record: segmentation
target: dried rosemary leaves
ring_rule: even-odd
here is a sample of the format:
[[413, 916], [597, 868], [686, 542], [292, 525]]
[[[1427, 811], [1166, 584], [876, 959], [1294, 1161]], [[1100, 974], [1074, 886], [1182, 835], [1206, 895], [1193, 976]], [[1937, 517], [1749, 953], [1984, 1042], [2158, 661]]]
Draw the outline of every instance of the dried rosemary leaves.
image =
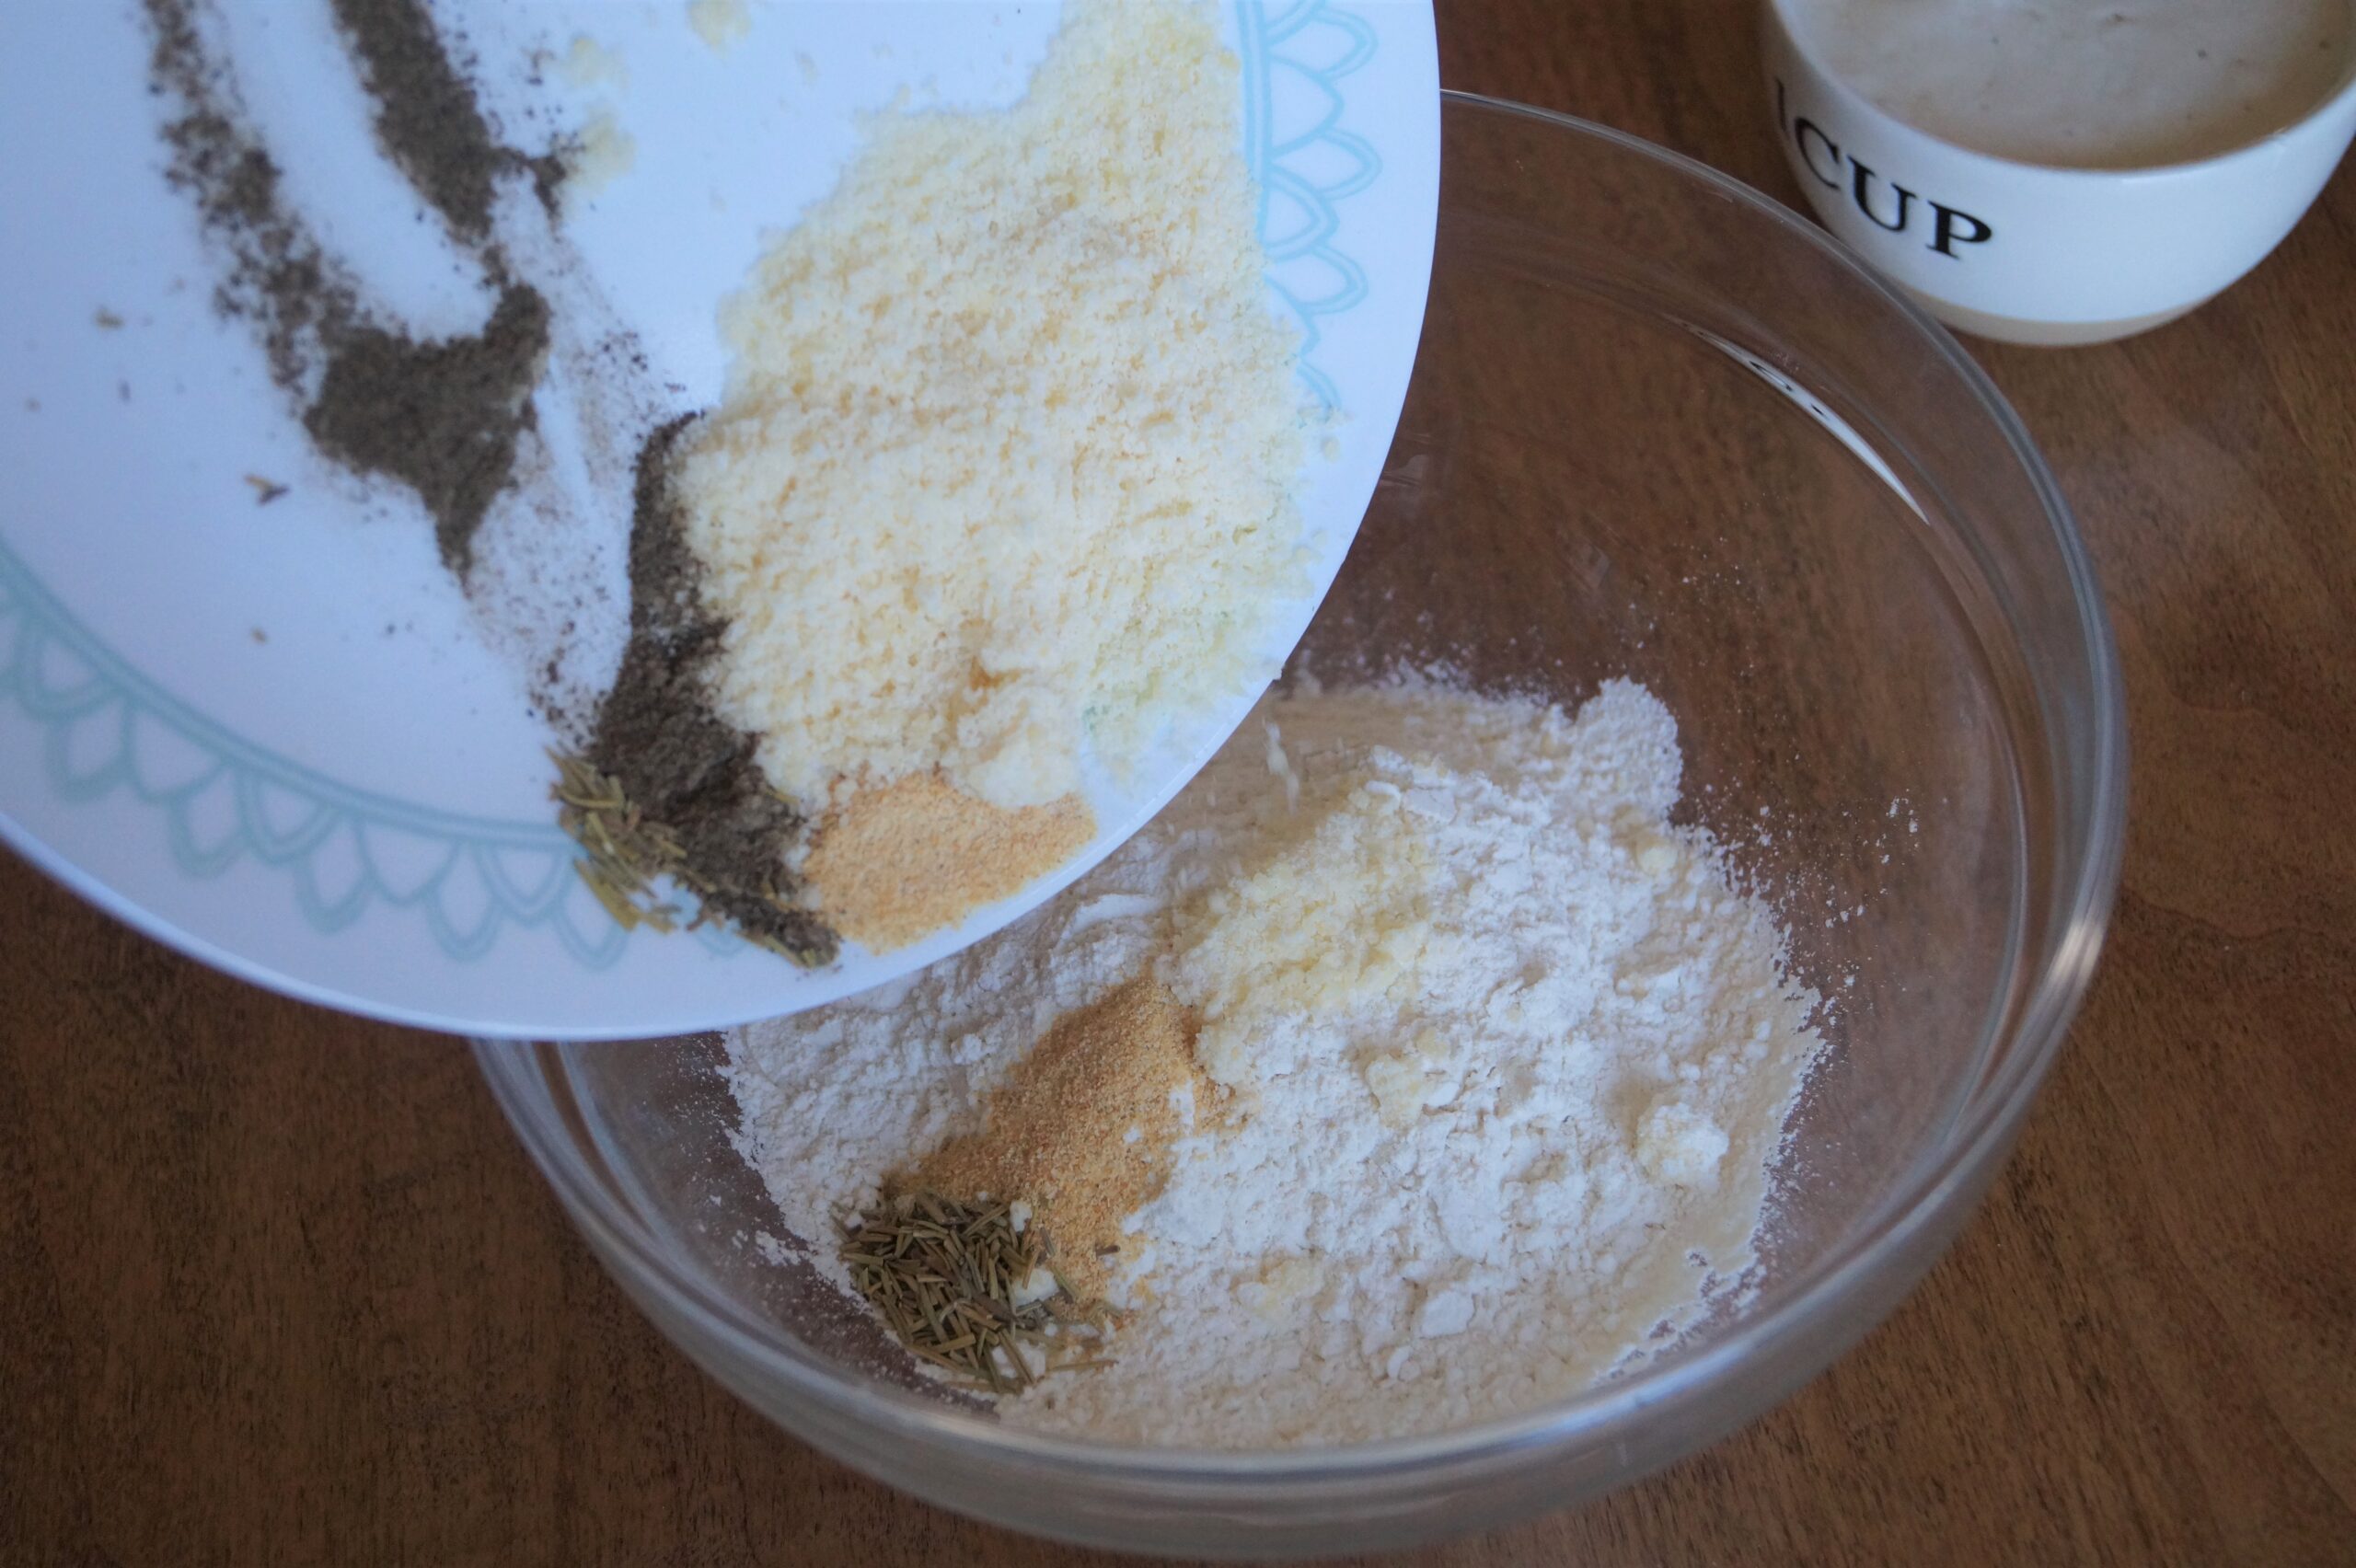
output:
[[840, 1255], [859, 1289], [911, 1354], [993, 1393], [1017, 1393], [1048, 1373], [1110, 1365], [1099, 1352], [1116, 1314], [1102, 1302], [1080, 1302], [1055, 1273], [1043, 1232], [1008, 1202], [966, 1203], [929, 1193], [898, 1194], [844, 1226]]
[[[691, 863], [676, 829], [648, 818], [629, 798], [620, 781], [581, 756], [550, 752], [560, 776], [549, 792], [560, 804], [559, 824], [585, 852], [574, 869], [617, 922], [629, 930], [642, 923], [665, 933], [677, 928], [682, 911], [656, 896], [653, 884], [664, 875], [698, 896], [699, 907], [687, 925], [701, 925], [722, 901], [742, 904], [749, 895], [765, 903], [791, 922], [808, 919], [771, 879], [752, 889], [717, 883]], [[806, 967], [823, 965], [834, 957], [831, 944], [794, 942], [765, 926], [739, 918], [733, 924], [745, 939]]]
[[583, 757], [549, 752], [560, 776], [550, 793], [560, 804], [559, 824], [583, 848], [585, 858], [576, 861], [574, 869], [617, 922], [628, 930], [644, 923], [664, 933], [675, 929], [679, 910], [654, 898], [651, 885], [656, 878], [683, 869], [677, 835], [663, 824], [648, 822], [628, 800], [619, 781], [601, 772]]

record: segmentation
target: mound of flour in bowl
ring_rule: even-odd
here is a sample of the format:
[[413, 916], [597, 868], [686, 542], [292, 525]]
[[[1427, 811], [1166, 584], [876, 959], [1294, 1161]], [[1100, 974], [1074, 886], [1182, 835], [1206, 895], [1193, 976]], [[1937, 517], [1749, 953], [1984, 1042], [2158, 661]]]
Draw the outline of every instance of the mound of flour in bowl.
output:
[[827, 1246], [837, 1222], [950, 1138], [985, 1130], [989, 1097], [1057, 1019], [1149, 975], [1190, 1009], [1196, 1057], [1219, 1102], [1186, 1105], [1159, 1192], [1127, 1216], [1107, 1293], [1131, 1314], [1112, 1337], [1112, 1366], [1051, 1376], [999, 1406], [1008, 1421], [1124, 1443], [1244, 1447], [1366, 1441], [1496, 1417], [1576, 1391], [1646, 1355], [1743, 1285], [1788, 1113], [1818, 1050], [1817, 996], [1783, 977], [1780, 934], [1763, 905], [1731, 887], [1707, 838], [1669, 824], [1681, 768], [1672, 716], [1642, 687], [1613, 681], [1577, 711], [1423, 686], [1273, 697], [1170, 809], [1101, 867], [1026, 921], [892, 988], [730, 1036], [727, 1074], [743, 1113], [739, 1144], [824, 1270], [844, 1278]]

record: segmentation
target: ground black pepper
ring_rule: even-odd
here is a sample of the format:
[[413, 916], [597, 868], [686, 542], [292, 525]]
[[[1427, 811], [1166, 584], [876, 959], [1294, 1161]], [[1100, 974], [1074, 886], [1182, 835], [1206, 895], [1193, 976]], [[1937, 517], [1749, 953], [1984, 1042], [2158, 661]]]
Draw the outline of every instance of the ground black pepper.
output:
[[352, 329], [338, 341], [303, 424], [321, 451], [357, 470], [396, 478], [412, 487], [433, 516], [444, 559], [463, 577], [471, 563], [473, 534], [512, 476], [518, 436], [535, 421], [531, 390], [538, 379], [549, 340], [549, 307], [535, 290], [510, 282], [480, 333], [442, 341], [417, 342], [405, 334], [371, 326]]
[[813, 913], [780, 906], [796, 889], [781, 860], [808, 828], [804, 817], [771, 789], [756, 760], [755, 740], [714, 713], [706, 689], [706, 672], [719, 653], [725, 625], [703, 605], [698, 587], [703, 568], [686, 542], [670, 478], [676, 445], [694, 422], [690, 416], [672, 421], [652, 434], [639, 458], [630, 547], [631, 629], [618, 679], [601, 705], [587, 757], [598, 769], [618, 781], [633, 806], [676, 835], [686, 868], [702, 886], [705, 909], [741, 929], [824, 963], [838, 946], [834, 932]]
[[397, 479], [415, 491], [433, 517], [445, 563], [463, 580], [472, 563], [472, 538], [492, 502], [512, 479], [518, 440], [535, 423], [530, 394], [540, 375], [549, 341], [549, 307], [539, 293], [514, 280], [488, 228], [493, 181], [506, 168], [525, 168], [545, 185], [543, 164], [496, 144], [468, 86], [451, 63], [420, 0], [333, 0], [375, 106], [378, 138], [423, 199], [445, 216], [498, 292], [498, 302], [481, 332], [425, 342], [371, 317], [350, 273], [283, 200], [279, 167], [248, 121], [230, 74], [212, 57], [198, 22], [198, 0], [143, 0], [154, 39], [150, 75], [156, 92], [179, 99], [181, 112], [166, 126], [170, 181], [192, 194], [207, 231], [226, 251], [229, 264], [215, 298], [222, 311], [257, 323], [272, 378], [301, 405], [305, 428], [326, 455], [358, 472]]
[[465, 238], [480, 239], [487, 236], [496, 176], [518, 156], [497, 144], [468, 84], [455, 68], [421, 0], [333, 0], [333, 13], [350, 43], [374, 106], [376, 138], [416, 189]]

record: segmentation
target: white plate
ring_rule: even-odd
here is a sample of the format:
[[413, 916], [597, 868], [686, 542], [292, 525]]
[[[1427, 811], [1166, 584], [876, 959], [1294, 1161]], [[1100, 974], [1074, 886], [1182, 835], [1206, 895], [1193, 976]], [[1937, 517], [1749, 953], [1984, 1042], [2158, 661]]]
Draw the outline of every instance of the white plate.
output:
[[[1065, 870], [914, 947], [807, 973], [717, 932], [623, 932], [579, 882], [547, 799], [549, 732], [531, 715], [516, 657], [494, 652], [433, 551], [429, 523], [406, 491], [361, 485], [312, 452], [265, 372], [252, 332], [209, 307], [217, 266], [184, 199], [166, 187], [137, 6], [127, 4], [0, 7], [0, 836], [87, 897], [154, 935], [248, 978], [323, 1003], [430, 1027], [516, 1036], [629, 1037], [718, 1026], [832, 1000], [946, 955], [1020, 915], [1092, 865], [1168, 801], [1251, 706], [1250, 690], [1162, 747], [1129, 789], [1091, 780], [1101, 833]], [[573, 125], [605, 105], [637, 141], [636, 164], [567, 227], [584, 271], [686, 411], [715, 402], [724, 361], [713, 308], [756, 259], [761, 237], [826, 190], [856, 142], [856, 119], [911, 89], [914, 106], [1011, 101], [1055, 27], [1054, 5], [805, 5], [756, 8], [751, 33], [723, 52], [699, 40], [676, 0], [641, 5], [444, 5], [479, 56], [482, 90], [512, 129], [539, 102]], [[1304, 379], [1344, 417], [1306, 478], [1316, 592], [1284, 609], [1270, 658], [1295, 641], [1331, 581], [1375, 484], [1403, 397], [1424, 311], [1437, 203], [1439, 103], [1429, 0], [1247, 0], [1223, 8], [1222, 30], [1242, 59], [1247, 152], [1261, 186], [1272, 300], [1305, 328]], [[287, 190], [414, 319], [451, 307], [451, 255], [369, 139], [365, 105], [318, 0], [247, 0], [225, 7], [247, 103], [263, 125], [290, 125]], [[626, 84], [528, 84], [523, 61], [586, 32], [627, 63]], [[259, 507], [248, 473], [290, 485], [283, 500]]]

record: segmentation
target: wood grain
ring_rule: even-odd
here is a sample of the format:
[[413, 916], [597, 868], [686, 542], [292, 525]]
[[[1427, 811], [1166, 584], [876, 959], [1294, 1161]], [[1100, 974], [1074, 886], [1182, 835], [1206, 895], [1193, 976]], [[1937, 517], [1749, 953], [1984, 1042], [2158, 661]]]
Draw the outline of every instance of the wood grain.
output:
[[[2254, 276], [2188, 320], [2119, 346], [2060, 352], [1978, 350], [2048, 452], [2081, 518], [2109, 594], [2129, 681], [2135, 770], [2130, 857], [2110, 948], [2089, 1005], [2008, 1170], [1958, 1245], [1897, 1316], [1819, 1380], [1738, 1436], [1600, 1505], [1426, 1554], [1429, 1564], [1679, 1562], [2356, 1562], [2356, 171], [2343, 169], [2313, 215]], [[0, 1562], [35, 1563], [407, 1562], [1080, 1563], [1095, 1557], [1026, 1541], [906, 1502], [786, 1439], [719, 1390], [648, 1328], [569, 1231], [455, 1043], [352, 1021], [245, 988], [111, 925], [12, 859], [0, 866]], [[1562, 109], [1665, 142], [1799, 204], [1763, 125], [1750, 7], [1631, 0], [1442, 0], [1443, 77], [1451, 85]]]

